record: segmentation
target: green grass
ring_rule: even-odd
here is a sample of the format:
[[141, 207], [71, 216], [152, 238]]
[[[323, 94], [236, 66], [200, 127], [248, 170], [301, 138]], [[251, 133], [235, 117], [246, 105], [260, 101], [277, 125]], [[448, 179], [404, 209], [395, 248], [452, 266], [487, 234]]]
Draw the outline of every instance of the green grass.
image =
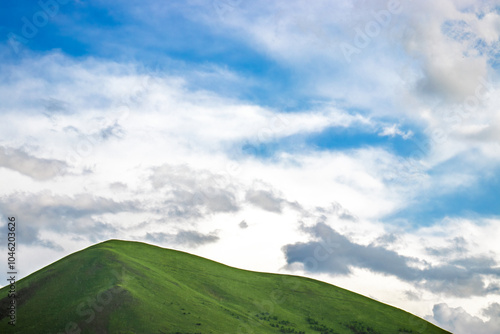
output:
[[448, 333], [443, 330], [421, 319], [403, 311], [329, 284], [302, 277], [252, 272], [229, 267], [213, 261], [185, 253], [136, 242], [111, 240], [70, 255], [17, 282], [17, 322], [15, 327], [9, 325], [6, 315], [8, 286], [0, 290], [0, 333], [142, 333], [343, 333], [347, 334], [364, 333], [400, 334], [405, 333]]

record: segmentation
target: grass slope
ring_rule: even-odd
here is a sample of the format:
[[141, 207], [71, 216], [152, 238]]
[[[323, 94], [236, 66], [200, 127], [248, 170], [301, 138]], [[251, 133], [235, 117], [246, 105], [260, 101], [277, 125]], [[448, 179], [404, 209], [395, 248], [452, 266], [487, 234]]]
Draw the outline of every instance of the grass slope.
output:
[[379, 333], [383, 334], [424, 333], [448, 333], [421, 319], [403, 311], [329, 284], [301, 277], [251, 272], [230, 267], [199, 257], [185, 253], [136, 242], [109, 240], [70, 255], [17, 282], [17, 323], [15, 327], [7, 324], [7, 286], [0, 290], [0, 333], [142, 333], [324, 333]]

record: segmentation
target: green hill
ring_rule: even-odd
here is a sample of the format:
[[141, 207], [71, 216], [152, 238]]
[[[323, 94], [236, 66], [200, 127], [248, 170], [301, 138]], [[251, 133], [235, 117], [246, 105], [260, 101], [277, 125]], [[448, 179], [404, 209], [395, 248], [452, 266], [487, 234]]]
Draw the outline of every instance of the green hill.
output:
[[253, 272], [233, 268], [199, 257], [185, 253], [136, 242], [110, 240], [72, 254], [48, 266], [17, 282], [17, 318], [15, 327], [8, 325], [7, 309], [9, 301], [7, 297], [8, 287], [0, 289], [0, 333], [72, 333], [261, 333], [395, 333], [448, 333], [421, 319], [403, 311], [329, 284], [301, 277]]

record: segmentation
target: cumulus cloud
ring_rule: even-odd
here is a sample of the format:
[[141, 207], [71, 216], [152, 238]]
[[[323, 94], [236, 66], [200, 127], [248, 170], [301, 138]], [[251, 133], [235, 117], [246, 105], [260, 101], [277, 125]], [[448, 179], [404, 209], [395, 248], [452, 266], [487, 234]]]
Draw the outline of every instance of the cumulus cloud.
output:
[[438, 265], [430, 265], [416, 258], [401, 255], [396, 252], [374, 244], [364, 245], [353, 242], [333, 229], [324, 222], [320, 222], [311, 227], [302, 227], [303, 231], [311, 235], [315, 240], [307, 242], [301, 242], [284, 246], [283, 250], [288, 264], [302, 263], [307, 271], [314, 272], [323, 272], [338, 275], [350, 275], [353, 267], [363, 268], [386, 275], [393, 275], [404, 281], [411, 282], [422, 288], [438, 293], [459, 297], [482, 296], [490, 294], [499, 294], [498, 285], [494, 283], [486, 284], [485, 278], [500, 279], [500, 268], [494, 259], [489, 257], [471, 258], [464, 257], [446, 264]]
[[[494, 44], [484, 43], [484, 35], [477, 26], [483, 19], [481, 15], [482, 9], [471, 7], [467, 8], [459, 1], [441, 1], [439, 7], [429, 2], [407, 3], [407, 10], [404, 16], [414, 33], [400, 41], [405, 48], [406, 52], [420, 62], [419, 71], [420, 76], [414, 81], [416, 92], [422, 96], [434, 98], [446, 103], [454, 103], [463, 101], [467, 96], [473, 96], [476, 89], [480, 83], [479, 78], [484, 78], [489, 68], [490, 55], [488, 49], [494, 48]], [[424, 11], [428, 13], [427, 20], [423, 22], [410, 13]], [[496, 34], [498, 39], [498, 30]]]
[[55, 159], [48, 159], [38, 158], [27, 153], [19, 149], [5, 148], [7, 147], [0, 146], [0, 167], [4, 167], [13, 170], [30, 177], [38, 181], [45, 181], [64, 174], [66, 172], [67, 166], [66, 162]]
[[483, 315], [489, 319], [485, 321], [477, 316], [473, 316], [468, 313], [461, 307], [453, 308], [444, 303], [434, 305], [432, 315], [426, 317], [426, 320], [433, 322], [446, 329], [457, 334], [468, 334], [472, 333], [483, 334], [495, 334], [500, 332], [500, 304], [496, 303], [493, 303], [482, 311]]

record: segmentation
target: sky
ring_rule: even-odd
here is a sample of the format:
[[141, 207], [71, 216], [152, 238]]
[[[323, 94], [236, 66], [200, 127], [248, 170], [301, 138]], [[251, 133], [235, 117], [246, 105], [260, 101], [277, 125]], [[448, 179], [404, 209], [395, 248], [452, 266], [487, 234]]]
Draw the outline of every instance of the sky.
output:
[[[18, 277], [23, 277], [75, 251], [108, 239], [136, 240], [188, 252], [243, 269], [306, 276], [325, 281], [413, 313], [455, 333], [500, 333], [500, 1], [483, 0], [427, 0], [271, 1], [215, 0], [153, 1], [6, 0], [0, 3], [0, 229], [7, 231], [7, 217], [17, 217]], [[6, 233], [0, 242], [6, 250]]]

